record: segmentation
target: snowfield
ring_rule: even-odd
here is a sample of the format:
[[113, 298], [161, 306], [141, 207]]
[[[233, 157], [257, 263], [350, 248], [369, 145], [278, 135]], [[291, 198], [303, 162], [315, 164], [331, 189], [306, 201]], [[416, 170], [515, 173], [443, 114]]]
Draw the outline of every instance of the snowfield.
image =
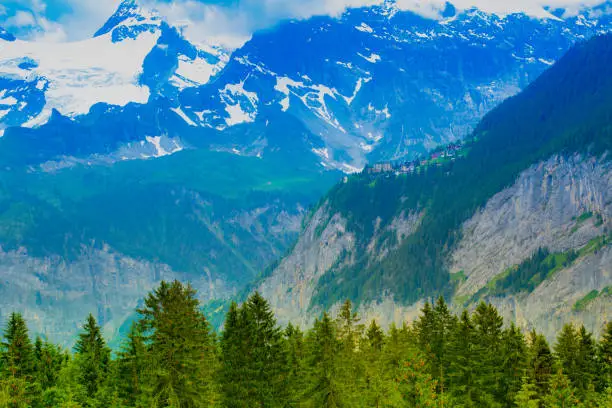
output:
[[[44, 110], [39, 116], [48, 117], [51, 110], [55, 109], [66, 116], [75, 116], [88, 113], [92, 105], [100, 102], [114, 105], [123, 106], [131, 102], [146, 103], [149, 97], [149, 88], [139, 84], [139, 77], [142, 71], [143, 61], [158, 41], [159, 33], [141, 33], [136, 39], [128, 39], [115, 43], [111, 42], [111, 33], [79, 42], [63, 43], [44, 43], [20, 41], [8, 42], [0, 41], [0, 76], [29, 81], [43, 81], [49, 84], [45, 94], [46, 102]], [[40, 124], [40, 120], [34, 120], [30, 123]]]

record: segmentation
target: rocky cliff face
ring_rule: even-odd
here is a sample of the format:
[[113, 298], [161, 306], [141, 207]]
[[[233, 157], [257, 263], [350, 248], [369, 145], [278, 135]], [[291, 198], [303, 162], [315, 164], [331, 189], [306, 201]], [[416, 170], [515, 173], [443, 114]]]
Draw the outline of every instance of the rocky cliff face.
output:
[[270, 302], [282, 321], [295, 321], [304, 324], [308, 324], [310, 319], [306, 312], [309, 307], [318, 279], [338, 262], [342, 259], [343, 254], [354, 250], [355, 236], [347, 230], [346, 221], [338, 214], [331, 214], [328, 205], [323, 205], [313, 215], [295, 247], [268, 278], [260, 285], [259, 290]]
[[[522, 172], [515, 183], [497, 194], [462, 227], [462, 237], [447, 261], [451, 272], [461, 272], [466, 276], [455, 291], [455, 299], [469, 297], [507, 269], [526, 260], [539, 248], [547, 248], [553, 253], [582, 248], [595, 238], [609, 234], [612, 224], [612, 165], [606, 157], [583, 157], [575, 155], [552, 157]], [[550, 337], [567, 321], [585, 322], [588, 329], [597, 332], [612, 312], [612, 302], [605, 289], [612, 284], [612, 248], [608, 245], [580, 258], [574, 263], [540, 284], [533, 292], [488, 299], [498, 306], [506, 318], [512, 319], [524, 328], [536, 327]], [[281, 319], [309, 323], [321, 310], [311, 302], [318, 279], [330, 270], [336, 262], [352, 262], [350, 254], [354, 247], [355, 236], [346, 226], [346, 221], [328, 206], [323, 206], [313, 216], [299, 242], [291, 253], [261, 285], [260, 289], [272, 302]], [[388, 293], [383, 293], [378, 301], [360, 305], [360, 313], [365, 318], [375, 318], [384, 324], [412, 320], [418, 313], [425, 299], [410, 305], [401, 305], [394, 301], [392, 288], [388, 288]], [[404, 217], [390, 224], [405, 236], [414, 233], [417, 217]], [[594, 290], [601, 294], [578, 310], [575, 304]], [[385, 256], [393, 247], [372, 252], [371, 257]], [[457, 312], [464, 307], [464, 302], [454, 301]]]
[[[530, 256], [539, 248], [547, 248], [554, 253], [582, 247], [595, 237], [603, 235], [612, 220], [612, 167], [609, 162], [595, 158], [567, 157], [557, 156], [533, 166], [521, 174], [515, 184], [494, 196], [481, 211], [474, 215], [463, 227], [463, 238], [451, 258], [451, 271], [465, 271], [467, 279], [458, 289], [457, 295], [471, 295], [508, 267], [518, 264]], [[595, 215], [581, 222], [577, 219], [588, 212]]]
[[[609, 234], [612, 223], [612, 166], [609, 160], [591, 157], [585, 158], [576, 155], [571, 157], [555, 156], [524, 171], [515, 184], [493, 197], [484, 208], [463, 225], [463, 238], [451, 258], [452, 271], [464, 271], [466, 279], [458, 288], [456, 297], [472, 295], [511, 266], [519, 264], [540, 248], [548, 248], [552, 253], [585, 247], [592, 239]], [[612, 248], [608, 246], [585, 257], [541, 284], [531, 293], [488, 299], [498, 306], [506, 318], [512, 319], [526, 329], [533, 326], [550, 334], [558, 332], [564, 323], [574, 321], [586, 323], [588, 329], [597, 332], [607, 320], [612, 310], [612, 301], [603, 299], [588, 304], [584, 310], [574, 310], [574, 305], [592, 291], [601, 291], [612, 283]]]
[[[282, 323], [291, 322], [309, 326], [322, 311], [320, 307], [311, 303], [319, 279], [333, 268], [340, 268], [354, 265], [359, 250], [356, 246], [356, 235], [347, 228], [347, 220], [339, 213], [335, 213], [327, 202], [313, 214], [296, 245], [287, 257], [283, 259], [277, 268], [257, 288], [263, 296], [270, 300], [271, 304]], [[419, 224], [422, 215], [415, 212], [409, 213], [403, 212], [384, 228], [380, 228], [380, 219], [375, 219], [375, 233], [367, 246], [367, 252], [373, 261], [382, 259], [402, 242], [405, 237], [413, 233]], [[389, 234], [395, 238], [391, 246], [385, 238]], [[385, 313], [385, 316], [394, 315]]]

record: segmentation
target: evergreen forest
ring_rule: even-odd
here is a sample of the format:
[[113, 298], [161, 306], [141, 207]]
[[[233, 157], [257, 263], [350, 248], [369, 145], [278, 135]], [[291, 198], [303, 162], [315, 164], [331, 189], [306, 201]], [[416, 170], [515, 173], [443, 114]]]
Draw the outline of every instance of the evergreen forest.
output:
[[442, 298], [424, 305], [420, 315], [414, 322], [383, 329], [374, 321], [362, 321], [348, 300], [334, 315], [323, 313], [307, 331], [291, 323], [281, 328], [265, 298], [255, 292], [242, 304], [233, 303], [226, 315], [223, 329], [218, 333], [212, 329], [192, 286], [176, 282], [164, 282], [145, 298], [129, 333], [118, 350], [111, 350], [96, 319], [91, 314], [86, 318], [73, 348], [67, 350], [40, 337], [32, 338], [22, 314], [12, 313], [4, 328], [0, 361], [0, 407], [121, 408], [126, 407], [221, 407], [234, 408], [267, 407], [561, 407], [612, 407], [612, 323], [607, 323], [598, 339], [582, 326], [565, 325], [553, 345], [535, 330], [524, 333], [511, 322], [504, 322], [496, 308], [483, 302], [472, 311], [455, 316]]

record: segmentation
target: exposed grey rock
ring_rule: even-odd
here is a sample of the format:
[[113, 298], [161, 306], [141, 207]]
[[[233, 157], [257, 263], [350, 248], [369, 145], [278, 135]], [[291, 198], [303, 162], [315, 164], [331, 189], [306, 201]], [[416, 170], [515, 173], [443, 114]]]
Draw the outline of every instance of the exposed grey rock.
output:
[[308, 315], [307, 313], [318, 279], [330, 269], [341, 257], [344, 251], [349, 252], [354, 249], [355, 241], [355, 236], [346, 229], [346, 221], [338, 214], [330, 216], [328, 205], [323, 205], [315, 212], [295, 247], [274, 271], [272, 275], [263, 281], [258, 289], [263, 296], [269, 300], [281, 323], [289, 321], [306, 325], [310, 324], [314, 318], [314, 313]]
[[[465, 272], [467, 279], [458, 290], [457, 295], [471, 295], [497, 275], [513, 265], [519, 264], [540, 248], [546, 248], [556, 252], [581, 247], [597, 236], [601, 236], [612, 220], [612, 164], [608, 161], [590, 157], [585, 159], [577, 155], [570, 157], [557, 156], [533, 166], [521, 174], [515, 184], [494, 196], [485, 207], [463, 225], [463, 237], [451, 260], [451, 270]], [[596, 227], [596, 216], [581, 224], [577, 224], [577, 218], [588, 211], [601, 216], [603, 223]]]

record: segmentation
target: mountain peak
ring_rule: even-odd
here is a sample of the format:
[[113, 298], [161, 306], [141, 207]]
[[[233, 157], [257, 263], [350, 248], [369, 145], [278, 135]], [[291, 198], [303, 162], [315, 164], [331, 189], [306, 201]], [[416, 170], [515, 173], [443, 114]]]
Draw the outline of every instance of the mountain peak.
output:
[[160, 26], [161, 18], [155, 9], [146, 9], [139, 5], [137, 0], [123, 0], [120, 4], [115, 12], [94, 35], [94, 37], [102, 36], [111, 32], [113, 37], [113, 41], [117, 42], [127, 38], [136, 38], [141, 32], [150, 31]]

